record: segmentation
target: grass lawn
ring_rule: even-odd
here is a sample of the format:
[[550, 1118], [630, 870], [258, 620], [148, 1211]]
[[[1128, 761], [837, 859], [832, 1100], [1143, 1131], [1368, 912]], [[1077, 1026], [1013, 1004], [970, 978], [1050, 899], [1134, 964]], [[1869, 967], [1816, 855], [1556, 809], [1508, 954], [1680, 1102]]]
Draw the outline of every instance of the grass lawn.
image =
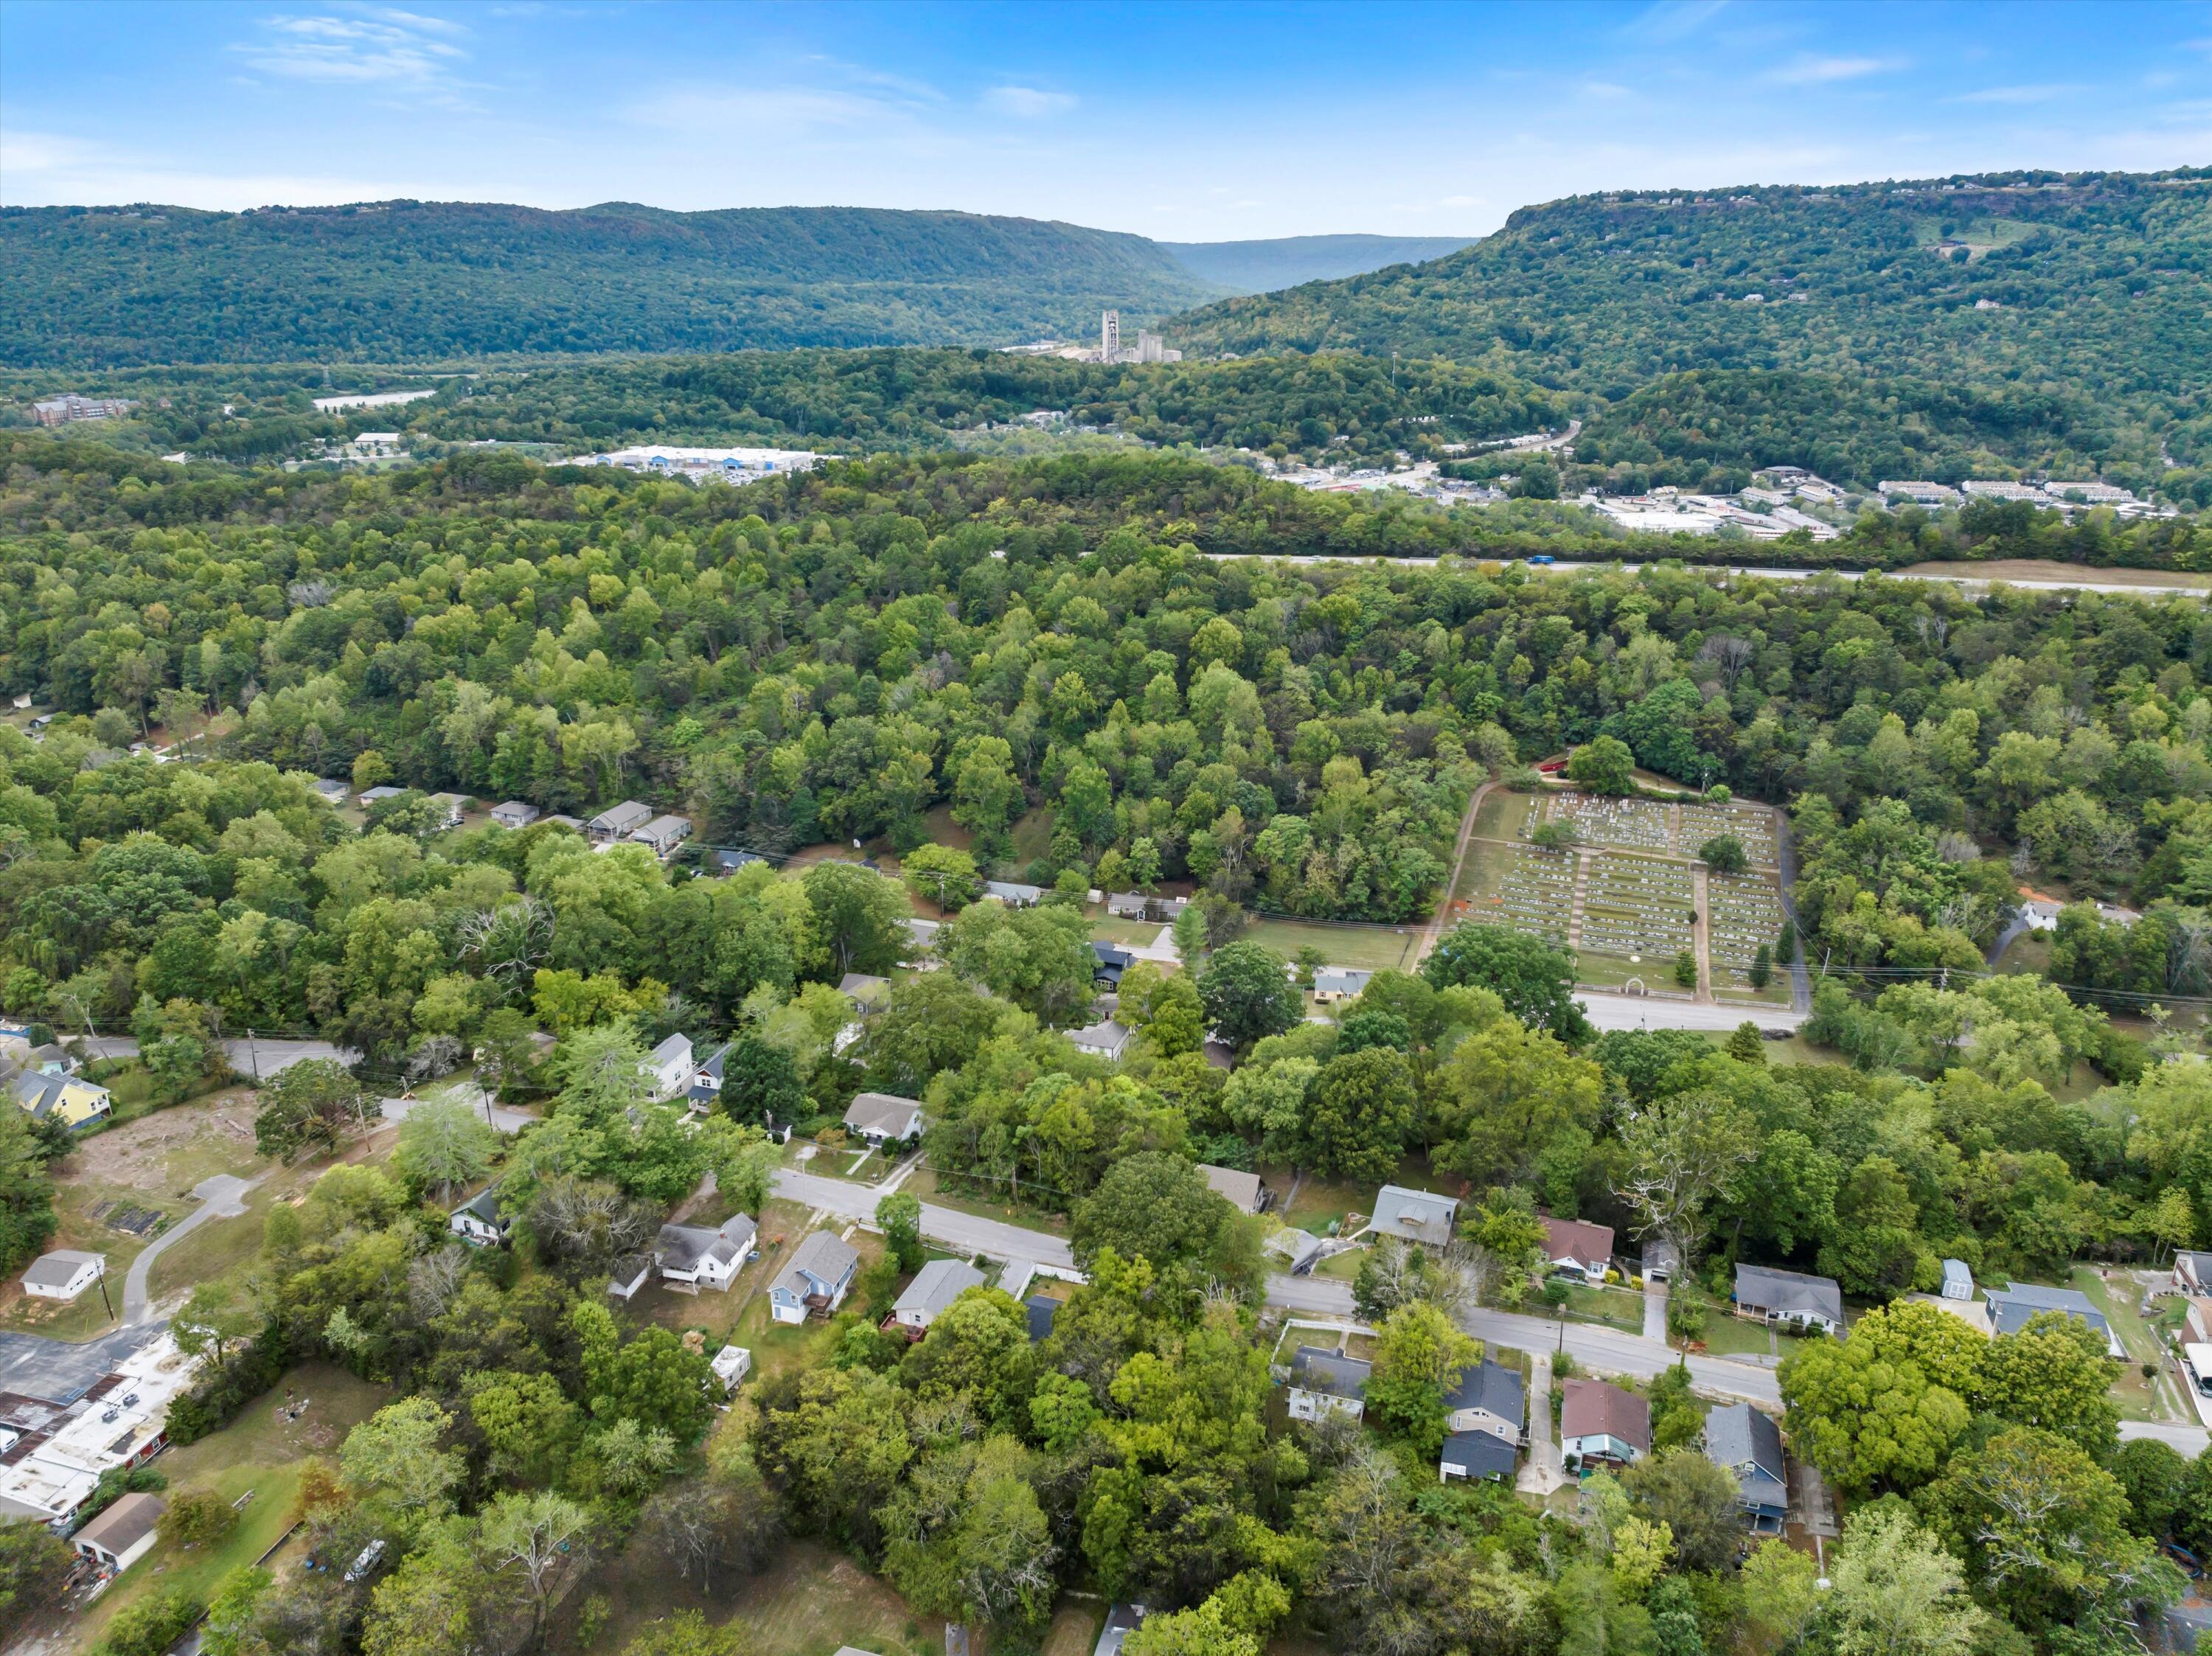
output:
[[2051, 953], [2051, 934], [2028, 931], [2014, 937], [2006, 947], [1995, 968], [2001, 974], [2029, 975], [2041, 977], [2047, 975]]
[[2104, 1314], [2129, 1354], [2125, 1362], [2115, 1365], [2110, 1394], [2124, 1418], [2159, 1422], [2176, 1417], [2166, 1406], [2167, 1391], [2142, 1374], [2142, 1366], [2146, 1361], [2164, 1368], [2162, 1350], [2140, 1313], [2134, 1280], [2123, 1271], [2108, 1283], [2094, 1266], [2076, 1266], [2069, 1284], [2085, 1294]]
[[1516, 840], [1522, 839], [1537, 801], [1534, 796], [1516, 792], [1501, 786], [1493, 790], [1477, 813], [1473, 834], [1477, 840]]
[[[1298, 1186], [1295, 1198], [1280, 1213], [1286, 1224], [1321, 1235], [1333, 1234], [1332, 1226], [1341, 1226], [1346, 1234], [1356, 1228], [1341, 1222], [1354, 1215], [1362, 1224], [1371, 1213], [1376, 1186], [1362, 1181], [1319, 1180], [1309, 1175]], [[1437, 1190], [1436, 1176], [1425, 1155], [1406, 1157], [1387, 1182], [1417, 1190]], [[1296, 1175], [1289, 1167], [1258, 1168], [1264, 1183], [1279, 1196], [1288, 1196]]]
[[924, 1201], [950, 1210], [1062, 1236], [1069, 1234], [1068, 1216], [988, 1193], [986, 1186], [962, 1177], [942, 1181], [935, 1168], [919, 1168], [902, 1188], [914, 1192]]
[[1356, 1281], [1360, 1268], [1367, 1257], [1367, 1249], [1355, 1248], [1333, 1256], [1313, 1267], [1311, 1274], [1327, 1277], [1347, 1282]]
[[1012, 824], [1010, 832], [1013, 854], [1011, 860], [1020, 869], [1025, 870], [1029, 864], [1048, 854], [1053, 825], [1053, 813], [1049, 810], [1040, 808], [1025, 813]]
[[[747, 1656], [829, 1656], [847, 1644], [887, 1656], [933, 1656], [943, 1648], [943, 1622], [915, 1617], [889, 1585], [846, 1556], [811, 1541], [791, 1542], [765, 1570], [738, 1585], [734, 1594], [719, 1591], [711, 1599], [669, 1569], [665, 1558], [641, 1539], [605, 1565], [565, 1602], [554, 1648], [580, 1653], [619, 1650], [648, 1622], [688, 1610], [700, 1610], [710, 1623], [744, 1623]], [[583, 1603], [595, 1595], [607, 1599], [611, 1614], [598, 1637], [587, 1647], [575, 1640], [573, 1619]]]
[[149, 1296], [155, 1302], [232, 1272], [256, 1256], [262, 1243], [269, 1192], [257, 1188], [246, 1198], [246, 1213], [234, 1218], [208, 1220], [158, 1257], [147, 1274]]
[[1063, 1601], [1058, 1607], [1041, 1647], [1041, 1656], [1091, 1656], [1103, 1623], [1106, 1607], [1103, 1600]]
[[[1728, 1303], [1700, 1295], [1695, 1297], [1706, 1312], [1703, 1339], [1706, 1350], [1712, 1355], [1766, 1356], [1775, 1352], [1786, 1358], [1802, 1344], [1802, 1337], [1770, 1330], [1765, 1324], [1743, 1320], [1734, 1316]], [[1683, 1292], [1678, 1284], [1672, 1291]]]
[[1401, 927], [1378, 925], [1324, 925], [1269, 919], [1257, 921], [1244, 933], [1244, 940], [1258, 943], [1293, 961], [1302, 949], [1311, 947], [1319, 952], [1328, 964], [1371, 970], [1409, 969], [1421, 928], [1413, 923]]
[[1125, 945], [1150, 945], [1165, 929], [1162, 923], [1134, 920], [1102, 915], [1089, 921], [1092, 940]]
[[1578, 985], [1596, 989], [1618, 989], [1632, 979], [1640, 980], [1646, 988], [1656, 992], [1675, 991], [1686, 999], [1692, 992], [1674, 983], [1674, 959], [1646, 955], [1636, 962], [1625, 956], [1607, 955], [1584, 949], [1577, 950]]
[[951, 804], [940, 804], [925, 813], [925, 830], [927, 840], [949, 848], [972, 851], [973, 837], [970, 831], [952, 821]]
[[[191, 1445], [168, 1451], [153, 1464], [169, 1478], [171, 1489], [209, 1489], [233, 1501], [249, 1489], [254, 1493], [230, 1537], [213, 1547], [177, 1551], [161, 1543], [104, 1594], [83, 1619], [82, 1635], [88, 1645], [118, 1609], [152, 1593], [181, 1587], [204, 1598], [228, 1570], [261, 1556], [289, 1529], [302, 1462], [312, 1454], [333, 1459], [345, 1433], [386, 1400], [386, 1392], [334, 1367], [314, 1363], [292, 1370], [280, 1385], [257, 1399], [228, 1428]], [[287, 1386], [312, 1400], [308, 1410], [295, 1422], [278, 1420]]]
[[1633, 1332], [1641, 1332], [1644, 1322], [1644, 1295], [1624, 1288], [1601, 1288], [1570, 1283], [1567, 1309], [1571, 1316], [1583, 1320], [1595, 1321]]
[[[836, 1337], [830, 1323], [817, 1319], [798, 1325], [777, 1324], [769, 1318], [767, 1289], [807, 1230], [808, 1210], [795, 1204], [771, 1199], [761, 1218], [761, 1259], [748, 1264], [728, 1290], [685, 1295], [654, 1282], [641, 1289], [625, 1307], [612, 1301], [618, 1315], [637, 1323], [651, 1322], [678, 1333], [696, 1328], [703, 1333], [710, 1355], [723, 1344], [733, 1344], [753, 1351], [755, 1377], [823, 1362]], [[848, 1241], [860, 1258], [862, 1272], [882, 1254], [882, 1239], [857, 1229]]]

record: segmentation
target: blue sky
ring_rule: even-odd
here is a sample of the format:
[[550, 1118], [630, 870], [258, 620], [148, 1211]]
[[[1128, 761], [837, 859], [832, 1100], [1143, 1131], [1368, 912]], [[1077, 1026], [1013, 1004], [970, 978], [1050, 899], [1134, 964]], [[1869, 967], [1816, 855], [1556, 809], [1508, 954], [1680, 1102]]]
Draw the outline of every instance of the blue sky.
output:
[[678, 209], [817, 203], [945, 208], [1053, 218], [1190, 241], [1334, 231], [1469, 234], [1491, 230], [1516, 205], [1603, 188], [1833, 182], [2021, 167], [2142, 168], [2212, 162], [2212, 4], [1743, 4], [1710, 0], [1517, 6], [754, 4], [536, 3], [73, 3], [0, 0], [0, 203], [161, 203], [222, 209], [412, 197], [575, 206], [617, 198]]

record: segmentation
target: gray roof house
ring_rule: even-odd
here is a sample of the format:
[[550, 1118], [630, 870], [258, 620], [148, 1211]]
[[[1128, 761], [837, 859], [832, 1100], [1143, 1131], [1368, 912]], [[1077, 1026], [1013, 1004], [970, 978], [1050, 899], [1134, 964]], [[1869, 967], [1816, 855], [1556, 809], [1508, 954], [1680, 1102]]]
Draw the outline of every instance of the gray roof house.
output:
[[23, 1272], [21, 1280], [27, 1292], [37, 1297], [65, 1301], [73, 1300], [105, 1274], [105, 1256], [94, 1252], [59, 1248], [40, 1256]]
[[1314, 1421], [1328, 1411], [1343, 1412], [1358, 1420], [1364, 1414], [1365, 1386], [1371, 1374], [1371, 1364], [1322, 1347], [1299, 1346], [1290, 1366], [1289, 1413], [1292, 1418]]
[[633, 800], [626, 800], [590, 819], [586, 826], [590, 837], [611, 842], [626, 838], [653, 819], [653, 813], [648, 806]]
[[915, 1330], [924, 1330], [967, 1289], [988, 1284], [984, 1274], [963, 1260], [940, 1259], [927, 1262], [894, 1304], [892, 1316], [902, 1326]]
[[1735, 1295], [1737, 1316], [1763, 1320], [1771, 1325], [1791, 1324], [1833, 1334], [1843, 1333], [1844, 1319], [1840, 1287], [1831, 1278], [1739, 1263], [1736, 1267]]
[[2172, 1278], [2175, 1287], [2185, 1292], [2212, 1294], [2212, 1253], [2184, 1250], [2177, 1252], [2173, 1259]]
[[1207, 1164], [1200, 1164], [1197, 1169], [1204, 1177], [1210, 1189], [1245, 1214], [1256, 1214], [1263, 1210], [1267, 1203], [1267, 1190], [1257, 1174]]
[[1780, 1428], [1773, 1419], [1744, 1403], [1711, 1407], [1705, 1418], [1705, 1450], [1709, 1460], [1735, 1475], [1745, 1522], [1755, 1535], [1771, 1536], [1782, 1534], [1788, 1505], [1786, 1471]]
[[655, 1243], [662, 1279], [699, 1288], [726, 1289], [753, 1253], [757, 1226], [750, 1216], [741, 1213], [732, 1216], [717, 1228], [668, 1224], [660, 1228]]
[[685, 817], [665, 814], [655, 816], [633, 832], [630, 837], [634, 842], [644, 845], [659, 857], [666, 858], [693, 834], [693, 826]]
[[497, 826], [514, 830], [526, 828], [536, 821], [541, 814], [538, 807], [526, 802], [510, 799], [495, 805], [490, 812], [491, 821]]
[[2102, 1312], [2080, 1290], [2045, 1287], [2008, 1281], [2004, 1289], [1984, 1289], [1984, 1295], [1994, 1331], [2000, 1336], [2019, 1334], [2036, 1314], [2057, 1312], [2084, 1324], [2106, 1342], [2109, 1356], [2124, 1361], [2126, 1352]]
[[1322, 967], [1316, 969], [1313, 979], [1313, 997], [1317, 1003], [1357, 998], [1364, 992], [1373, 974], [1369, 970], [1335, 967]]
[[638, 1253], [620, 1256], [611, 1264], [608, 1293], [628, 1302], [646, 1284], [654, 1269], [654, 1257], [649, 1253]]
[[844, 1298], [858, 1270], [858, 1254], [831, 1231], [813, 1231], [804, 1238], [770, 1287], [770, 1314], [775, 1320], [785, 1323], [802, 1323], [811, 1312], [833, 1314]]
[[1047, 1295], [1036, 1295], [1025, 1298], [1023, 1301], [1028, 1328], [1028, 1337], [1033, 1344], [1049, 1337], [1061, 1301]]
[[480, 1246], [504, 1241], [512, 1223], [511, 1218], [503, 1212], [496, 1186], [489, 1186], [450, 1212], [448, 1229], [465, 1241]]
[[1291, 1274], [1297, 1276], [1309, 1274], [1318, 1261], [1325, 1245], [1322, 1239], [1304, 1229], [1286, 1226], [1267, 1236], [1263, 1245], [1264, 1251], [1279, 1256], [1287, 1263]]
[[692, 1043], [687, 1036], [680, 1033], [668, 1035], [653, 1049], [640, 1067], [656, 1099], [666, 1099], [687, 1089], [695, 1069]]
[[1120, 1656], [1127, 1637], [1141, 1625], [1147, 1614], [1146, 1607], [1140, 1604], [1116, 1604], [1110, 1606], [1107, 1618], [1091, 1656]]
[[356, 804], [364, 810], [387, 798], [396, 798], [406, 790], [398, 786], [386, 785], [370, 788], [362, 792], [357, 798]]
[[1110, 1019], [1072, 1033], [1070, 1039], [1077, 1049], [1111, 1063], [1121, 1062], [1133, 1038], [1133, 1031], [1115, 1020]]
[[1486, 1358], [1462, 1371], [1456, 1386], [1444, 1397], [1447, 1431], [1453, 1433], [1481, 1432], [1500, 1438], [1510, 1445], [1519, 1444], [1526, 1418], [1525, 1386], [1520, 1372]]
[[1515, 1477], [1518, 1454], [1513, 1444], [1485, 1431], [1470, 1431], [1448, 1434], [1439, 1455], [1439, 1481], [1449, 1482], [1455, 1478], [1506, 1482]]
[[988, 898], [995, 898], [1007, 907], [1034, 906], [1042, 901], [1043, 892], [1042, 887], [1024, 883], [988, 880], [983, 884], [983, 895]]
[[875, 1146], [912, 1139], [923, 1126], [923, 1107], [920, 1101], [898, 1095], [865, 1091], [855, 1096], [842, 1119], [845, 1128]]
[[880, 1007], [889, 997], [892, 986], [889, 978], [849, 971], [842, 976], [837, 986], [839, 992], [853, 998], [864, 1011], [872, 1011]]
[[337, 779], [317, 779], [310, 784], [313, 792], [333, 805], [343, 804], [350, 791], [349, 782]]
[[1455, 1198], [1387, 1184], [1379, 1190], [1368, 1228], [1372, 1234], [1392, 1236], [1431, 1246], [1443, 1246], [1451, 1241], [1458, 1204]]

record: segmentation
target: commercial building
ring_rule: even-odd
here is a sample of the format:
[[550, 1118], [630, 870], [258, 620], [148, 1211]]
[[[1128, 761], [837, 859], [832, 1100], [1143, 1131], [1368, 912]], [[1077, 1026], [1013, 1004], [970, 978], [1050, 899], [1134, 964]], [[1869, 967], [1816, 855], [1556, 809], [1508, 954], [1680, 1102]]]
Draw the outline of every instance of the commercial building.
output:
[[68, 392], [58, 397], [36, 401], [32, 405], [33, 417], [40, 426], [52, 427], [72, 422], [125, 417], [137, 404], [136, 400], [118, 397], [87, 397]]
[[614, 466], [634, 471], [683, 477], [694, 482], [722, 481], [743, 482], [772, 476], [805, 472], [830, 457], [809, 452], [758, 448], [703, 448], [657, 446], [646, 446], [574, 458], [562, 464], [584, 466]]
[[[180, 1351], [170, 1332], [112, 1335], [86, 1348], [65, 1348], [65, 1364], [42, 1364], [33, 1372], [19, 1363], [11, 1368], [9, 1390], [0, 1391], [0, 1516], [59, 1524], [76, 1513], [104, 1473], [143, 1464], [167, 1446], [167, 1417], [172, 1401], [191, 1382], [203, 1360]], [[112, 1549], [118, 1557], [131, 1542]]]

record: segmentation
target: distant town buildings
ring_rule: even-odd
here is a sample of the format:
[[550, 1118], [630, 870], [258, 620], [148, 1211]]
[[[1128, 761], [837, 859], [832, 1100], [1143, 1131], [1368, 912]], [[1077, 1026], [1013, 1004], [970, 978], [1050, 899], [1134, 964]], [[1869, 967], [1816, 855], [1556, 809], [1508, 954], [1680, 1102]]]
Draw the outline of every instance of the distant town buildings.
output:
[[768, 476], [807, 471], [830, 457], [811, 452], [761, 448], [701, 448], [650, 446], [578, 457], [562, 463], [566, 464], [618, 466], [632, 471], [680, 476], [696, 482], [718, 478], [732, 482], [754, 481]]
[[58, 397], [33, 402], [32, 407], [33, 417], [42, 426], [52, 427], [71, 422], [125, 417], [137, 404], [136, 400], [118, 397], [87, 397], [68, 392]]
[[437, 394], [434, 389], [373, 393], [345, 393], [313, 399], [313, 406], [318, 412], [336, 412], [350, 409], [398, 406], [429, 398]]

